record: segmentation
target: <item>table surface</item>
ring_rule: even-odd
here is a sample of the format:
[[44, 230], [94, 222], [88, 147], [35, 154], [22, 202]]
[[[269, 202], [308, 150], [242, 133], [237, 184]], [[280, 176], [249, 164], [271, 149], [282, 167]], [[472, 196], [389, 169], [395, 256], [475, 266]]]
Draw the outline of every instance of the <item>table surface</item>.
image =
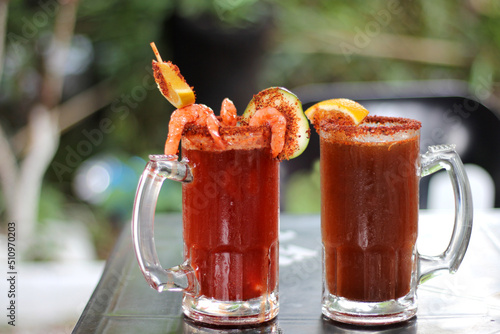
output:
[[[339, 324], [325, 319], [321, 316], [321, 268], [320, 215], [280, 215], [280, 311], [276, 320], [261, 326], [242, 328], [217, 328], [201, 326], [184, 317], [181, 310], [182, 292], [167, 292], [159, 293], [149, 287], [139, 269], [132, 246], [130, 228], [125, 228], [107, 263], [101, 279], [72, 333], [288, 333], [434, 333], [500, 333], [500, 209], [475, 213], [473, 231], [468, 251], [458, 272], [452, 276], [446, 273], [428, 281], [418, 287], [419, 308], [416, 318], [402, 324], [382, 327], [359, 327]], [[418, 247], [420, 254], [435, 255], [445, 250], [451, 234], [453, 216], [445, 212], [421, 210], [420, 217]], [[180, 215], [157, 215], [155, 226], [155, 239], [162, 266], [169, 267], [182, 263], [182, 220]]]

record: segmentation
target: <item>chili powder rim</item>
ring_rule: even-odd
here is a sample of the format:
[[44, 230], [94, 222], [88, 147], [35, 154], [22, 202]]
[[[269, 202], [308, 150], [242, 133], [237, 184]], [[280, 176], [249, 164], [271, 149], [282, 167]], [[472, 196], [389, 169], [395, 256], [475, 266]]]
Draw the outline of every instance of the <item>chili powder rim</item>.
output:
[[330, 134], [334, 132], [341, 132], [346, 137], [350, 138], [359, 137], [367, 135], [372, 135], [389, 136], [404, 132], [418, 131], [421, 127], [421, 122], [410, 118], [381, 116], [369, 115], [358, 125], [353, 124], [351, 120], [345, 118], [327, 119], [321, 121], [318, 127], [320, 133], [324, 132]]
[[[219, 127], [219, 135], [222, 137], [228, 136], [245, 135], [251, 136], [254, 135], [261, 135], [266, 137], [271, 136], [270, 128], [266, 125], [255, 126], [251, 126], [244, 124], [233, 126], [223, 126]], [[192, 136], [197, 135], [211, 138], [211, 135], [206, 126], [199, 125], [193, 124], [185, 127], [183, 131], [182, 136]]]
[[271, 138], [271, 130], [268, 125], [248, 126], [246, 122], [238, 120], [238, 125], [232, 126], [221, 125], [219, 128], [219, 135], [226, 144], [226, 148], [222, 149], [217, 147], [214, 142], [211, 135], [206, 126], [192, 124], [185, 127], [182, 136], [182, 148], [186, 145], [191, 149], [195, 149], [211, 151], [241, 150], [261, 148], [270, 148]]

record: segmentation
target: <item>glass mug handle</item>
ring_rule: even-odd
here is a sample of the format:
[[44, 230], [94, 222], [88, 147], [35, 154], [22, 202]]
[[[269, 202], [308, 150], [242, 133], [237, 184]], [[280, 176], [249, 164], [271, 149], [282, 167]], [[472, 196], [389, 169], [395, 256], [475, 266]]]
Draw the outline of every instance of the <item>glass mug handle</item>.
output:
[[150, 160], [146, 166], [140, 178], [135, 198], [132, 216], [132, 235], [134, 248], [140, 269], [149, 285], [160, 293], [165, 290], [176, 291], [185, 291], [190, 293], [197, 294], [198, 290], [198, 283], [196, 279], [194, 271], [187, 262], [165, 270], [161, 265], [157, 255], [153, 232], [155, 211], [158, 197], [162, 185], [165, 179], [169, 179], [181, 182], [191, 182], [193, 178], [190, 166], [186, 163], [182, 161], [177, 161], [177, 156], [173, 155], [149, 155]]
[[447, 171], [453, 186], [455, 201], [455, 219], [453, 231], [450, 242], [446, 250], [441, 254], [437, 256], [429, 256], [418, 254], [418, 282], [422, 283], [435, 276], [438, 271], [447, 270], [451, 273], [456, 272], [462, 261], [468, 246], [471, 235], [472, 227], [473, 214], [471, 190], [464, 166], [458, 154], [455, 150], [455, 145], [438, 145], [429, 147], [427, 152], [421, 156], [421, 176], [423, 177], [434, 173], [444, 168]]

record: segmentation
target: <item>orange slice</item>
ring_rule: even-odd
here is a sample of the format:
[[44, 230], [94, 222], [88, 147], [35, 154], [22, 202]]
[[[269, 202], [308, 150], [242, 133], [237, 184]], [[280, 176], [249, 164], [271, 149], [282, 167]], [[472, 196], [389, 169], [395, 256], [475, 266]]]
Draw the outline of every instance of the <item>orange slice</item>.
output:
[[161, 57], [153, 41], [151, 45], [158, 61], [153, 60], [152, 64], [154, 73], [155, 80], [160, 91], [171, 104], [178, 109], [195, 103], [195, 95], [193, 90], [187, 83], [181, 74], [179, 68], [171, 62], [166, 62], [162, 61]]
[[340, 114], [349, 118], [357, 125], [370, 113], [360, 104], [352, 100], [343, 98], [336, 99], [333, 99], [322, 101], [313, 105], [305, 111], [305, 114], [313, 124], [319, 124], [323, 119], [336, 118], [340, 112]]

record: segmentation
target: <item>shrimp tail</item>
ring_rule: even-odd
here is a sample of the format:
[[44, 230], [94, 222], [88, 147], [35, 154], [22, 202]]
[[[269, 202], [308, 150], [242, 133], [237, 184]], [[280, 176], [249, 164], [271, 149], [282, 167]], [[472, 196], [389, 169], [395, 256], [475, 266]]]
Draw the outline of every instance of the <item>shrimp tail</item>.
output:
[[178, 148], [182, 133], [186, 124], [196, 121], [198, 117], [194, 105], [191, 105], [175, 110], [172, 114], [170, 119], [167, 139], [165, 143], [164, 152], [165, 155], [176, 155], [178, 151]]
[[284, 115], [279, 112], [276, 108], [270, 107], [266, 107], [261, 109], [257, 110], [250, 120], [249, 125], [252, 126], [256, 126], [266, 124], [271, 127], [271, 152], [274, 159], [280, 154], [284, 147], [286, 127], [286, 119]]
[[226, 98], [222, 102], [220, 114], [222, 120], [222, 124], [228, 126], [236, 126], [237, 124], [237, 112], [236, 108], [234, 104], [230, 99]]
[[204, 106], [205, 118], [203, 121], [206, 125], [209, 132], [216, 145], [219, 149], [225, 149], [226, 145], [221, 138], [219, 133], [220, 123], [210, 107]]

